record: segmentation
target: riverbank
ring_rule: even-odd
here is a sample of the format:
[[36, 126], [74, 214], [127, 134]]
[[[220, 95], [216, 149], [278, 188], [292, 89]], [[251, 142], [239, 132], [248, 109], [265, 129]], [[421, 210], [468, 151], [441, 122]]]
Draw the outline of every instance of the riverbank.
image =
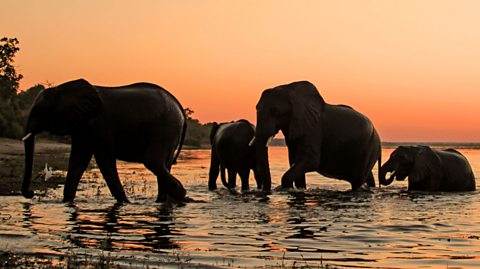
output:
[[[70, 145], [44, 139], [37, 139], [35, 147], [35, 151], [32, 175], [31, 190], [42, 190], [53, 187], [64, 182], [64, 173], [67, 169], [70, 149]], [[24, 168], [24, 146], [22, 141], [18, 140], [4, 138], [0, 138], [0, 195], [21, 195], [21, 186], [23, 178]], [[53, 177], [46, 182], [41, 172], [44, 170], [46, 164], [53, 169]]]

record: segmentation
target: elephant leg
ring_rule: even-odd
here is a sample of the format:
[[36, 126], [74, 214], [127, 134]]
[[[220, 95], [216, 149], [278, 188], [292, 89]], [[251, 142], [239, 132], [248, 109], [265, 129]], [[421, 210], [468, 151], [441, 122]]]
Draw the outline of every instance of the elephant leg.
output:
[[357, 179], [355, 179], [350, 182], [351, 183], [352, 191], [356, 191], [360, 189], [363, 184], [364, 183], [360, 183], [361, 181]]
[[241, 188], [243, 192], [244, 191], [247, 191], [249, 188], [249, 180], [250, 170], [248, 169], [240, 169], [239, 174], [242, 184]]
[[260, 176], [258, 175], [258, 171], [256, 167], [253, 168], [254, 176], [255, 180], [257, 184], [257, 188], [258, 190], [262, 189], [262, 181], [260, 180]]
[[89, 147], [72, 139], [71, 151], [66, 179], [64, 190], [64, 195], [63, 202], [72, 202], [75, 197], [79, 182], [91, 159], [93, 154]]
[[305, 178], [305, 172], [307, 172], [303, 169], [303, 165], [302, 165], [295, 163], [295, 164], [291, 166], [289, 170], [282, 176], [281, 185], [282, 183], [282, 188], [293, 188], [293, 183], [297, 180], [295, 179], [300, 179]]
[[[365, 175], [353, 177], [352, 178], [350, 182], [352, 187], [352, 191], [356, 191], [360, 189], [363, 184], [366, 183], [370, 186], [371, 182], [368, 181], [374, 181], [373, 176], [373, 175], [370, 170], [370, 174], [369, 172], [366, 177]], [[370, 179], [370, 175], [372, 176]], [[374, 182], [373, 183], [374, 185]]]
[[116, 159], [113, 154], [107, 153], [103, 151], [97, 151], [94, 155], [98, 166], [108, 186], [111, 193], [118, 202], [128, 202], [126, 195], [118, 175], [116, 163]]
[[[288, 149], [288, 154], [290, 167], [294, 165], [295, 161], [296, 152], [296, 148], [294, 145], [290, 145], [290, 146]], [[294, 179], [295, 185], [298, 188], [306, 189], [306, 181], [305, 174], [299, 176]]]
[[295, 185], [296, 187], [302, 189], [306, 189], [306, 179], [305, 174], [301, 175], [300, 175], [294, 179]]
[[236, 186], [236, 181], [237, 171], [235, 169], [231, 168], [232, 169], [228, 169], [228, 182], [229, 188], [235, 188]]
[[209, 190], [213, 190], [217, 189], [216, 181], [219, 174], [220, 170], [219, 171], [220, 165], [219, 160], [217, 155], [213, 147], [212, 146], [211, 156], [211, 160], [209, 174], [209, 180], [208, 184]]
[[168, 168], [168, 163], [160, 161], [149, 161], [144, 163], [145, 167], [154, 173], [157, 177], [158, 194], [156, 202], [162, 202], [166, 201], [168, 195], [172, 196], [176, 200], [180, 201], [184, 200], [186, 195], [186, 191], [181, 182], [172, 175], [171, 174]]
[[186, 191], [181, 182], [170, 173], [170, 169], [173, 161], [176, 144], [178, 138], [174, 129], [165, 129], [154, 131], [156, 132], [151, 134], [152, 139], [145, 153], [144, 166], [154, 174], [157, 176], [157, 202], [161, 202], [166, 201], [168, 197], [170, 197], [178, 201], [185, 201]]
[[370, 187], [375, 187], [375, 183], [373, 173], [371, 169], [371, 165], [370, 167], [368, 162], [358, 166], [353, 171], [350, 181], [352, 187], [352, 191], [355, 191], [359, 189], [365, 182]]
[[366, 183], [367, 183], [369, 187], [375, 187], [375, 182], [374, 177], [372, 171], [370, 171], [367, 178]]

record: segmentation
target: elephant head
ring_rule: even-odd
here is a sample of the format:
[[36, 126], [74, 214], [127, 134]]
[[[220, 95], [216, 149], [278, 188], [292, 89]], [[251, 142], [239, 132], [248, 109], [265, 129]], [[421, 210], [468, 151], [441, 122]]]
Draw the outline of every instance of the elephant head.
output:
[[[424, 146], [400, 146], [392, 152], [388, 161], [381, 166], [379, 176], [380, 185], [388, 185], [392, 183], [394, 179], [399, 180], [404, 180], [407, 176], [409, 179], [409, 183], [414, 184], [427, 183], [425, 182], [421, 182], [429, 178], [437, 178], [439, 175], [440, 159], [437, 155], [431, 148]], [[387, 180], [386, 173], [392, 173]]]
[[28, 117], [25, 130], [25, 135], [23, 138], [25, 149], [25, 166], [24, 177], [22, 185], [22, 194], [27, 198], [33, 197], [34, 193], [29, 190], [32, 172], [33, 159], [35, 140], [35, 135], [45, 131], [55, 135], [61, 135], [74, 134], [82, 131], [89, 120], [96, 116], [100, 109], [101, 105], [101, 101], [97, 91], [92, 85], [85, 80], [80, 79], [62, 84], [56, 87], [46, 89], [39, 93], [35, 100]]
[[322, 112], [325, 107], [325, 102], [314, 85], [306, 81], [301, 81], [268, 89], [263, 92], [259, 101], [256, 107], [257, 113], [257, 123], [255, 141], [257, 154], [257, 167], [259, 175], [263, 182], [263, 187], [264, 191], [270, 191], [271, 186], [271, 182], [268, 161], [268, 155], [267, 144], [276, 133], [281, 130], [287, 140], [292, 141], [300, 138], [306, 134], [316, 123], [320, 121]]

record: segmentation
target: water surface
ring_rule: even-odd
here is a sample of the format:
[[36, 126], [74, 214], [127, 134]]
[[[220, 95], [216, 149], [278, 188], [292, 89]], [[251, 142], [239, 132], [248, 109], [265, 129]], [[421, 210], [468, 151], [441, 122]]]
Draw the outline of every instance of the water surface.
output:
[[[267, 199], [253, 192], [245, 194], [228, 192], [218, 181], [219, 190], [209, 192], [207, 188], [210, 150], [187, 150], [173, 172], [183, 183], [194, 202], [183, 205], [156, 203], [156, 178], [140, 164], [119, 163], [119, 174], [132, 203], [124, 205], [116, 205], [97, 169], [84, 174], [74, 204], [61, 204], [63, 188], [49, 190], [31, 200], [16, 196], [0, 196], [0, 248], [14, 252], [29, 253], [48, 253], [58, 255], [73, 253], [102, 254], [108, 253], [124, 259], [125, 263], [157, 265], [162, 262], [183, 262], [223, 267], [311, 266], [332, 265], [340, 267], [380, 268], [476, 268], [480, 267], [480, 191], [461, 193], [410, 193], [406, 191], [406, 182], [396, 182], [390, 186], [352, 193], [348, 182], [325, 178], [315, 173], [307, 174], [308, 189], [304, 192], [275, 192]], [[270, 148], [270, 164], [274, 186], [278, 185], [281, 177], [288, 167], [286, 148]], [[472, 164], [476, 175], [480, 176], [480, 150], [461, 150]], [[383, 160], [387, 159], [392, 149], [384, 149]], [[251, 174], [250, 187], [255, 185]], [[480, 189], [480, 181], [477, 177], [477, 189]]]

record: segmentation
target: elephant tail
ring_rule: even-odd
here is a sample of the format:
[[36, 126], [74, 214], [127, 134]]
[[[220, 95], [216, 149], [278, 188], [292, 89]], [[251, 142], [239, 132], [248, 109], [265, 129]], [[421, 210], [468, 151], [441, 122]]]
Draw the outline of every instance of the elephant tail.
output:
[[[184, 122], [183, 127], [182, 134], [177, 151], [177, 152], [172, 162], [172, 164], [176, 164], [180, 153], [183, 146], [184, 140], [186, 135], [187, 127], [187, 118], [185, 112], [184, 113]], [[183, 112], [183, 107], [182, 110]]]
[[223, 185], [227, 188], [229, 188], [229, 185], [226, 180], [225, 166], [224, 165], [220, 165], [221, 180], [222, 180]]
[[378, 175], [379, 185], [380, 189], [382, 184], [380, 184], [381, 177], [381, 173], [382, 157], [382, 152], [380, 149], [380, 153], [378, 159]]

